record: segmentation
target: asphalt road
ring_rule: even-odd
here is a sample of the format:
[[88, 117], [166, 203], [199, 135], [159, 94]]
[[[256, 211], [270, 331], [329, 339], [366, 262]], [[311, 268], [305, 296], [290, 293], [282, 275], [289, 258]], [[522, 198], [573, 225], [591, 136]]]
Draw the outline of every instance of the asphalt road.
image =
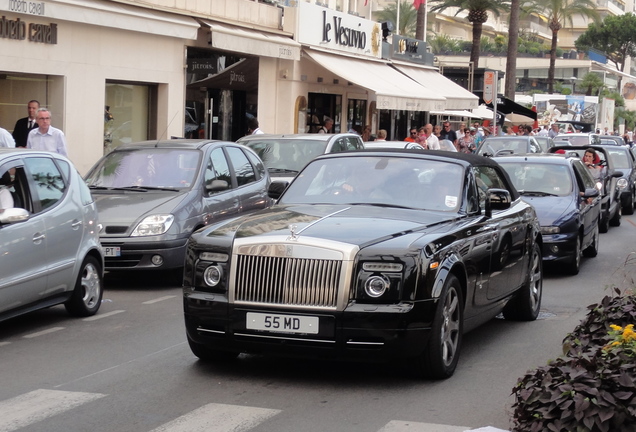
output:
[[202, 364], [191, 353], [185, 340], [180, 289], [156, 279], [109, 280], [101, 311], [94, 318], [69, 319], [63, 307], [54, 307], [0, 324], [0, 431], [61, 432], [87, 431], [96, 432], [196, 431], [305, 432], [345, 431], [350, 432], [455, 432], [488, 426], [510, 429], [511, 388], [526, 371], [560, 355], [562, 338], [585, 316], [587, 305], [600, 301], [613, 285], [624, 288], [633, 286], [635, 264], [624, 263], [636, 249], [636, 216], [623, 217], [623, 225], [601, 236], [600, 253], [595, 259], [584, 258], [579, 276], [569, 277], [551, 271], [546, 274], [541, 317], [536, 322], [520, 323], [496, 319], [467, 335], [456, 375], [442, 382], [413, 380], [397, 365], [358, 364], [284, 359], [242, 355], [238, 362], [215, 366]]

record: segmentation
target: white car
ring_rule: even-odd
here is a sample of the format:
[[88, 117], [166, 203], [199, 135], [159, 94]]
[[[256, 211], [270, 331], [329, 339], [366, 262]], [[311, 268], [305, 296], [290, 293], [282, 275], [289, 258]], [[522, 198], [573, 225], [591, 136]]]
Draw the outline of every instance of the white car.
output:
[[104, 260], [99, 238], [98, 215], [91, 193], [81, 177], [68, 159], [55, 153], [25, 149], [0, 149], [0, 192], [6, 196], [2, 198], [5, 208], [0, 211], [0, 321], [38, 309], [63, 303], [69, 313], [76, 316], [93, 316], [100, 307], [103, 294], [103, 278]]

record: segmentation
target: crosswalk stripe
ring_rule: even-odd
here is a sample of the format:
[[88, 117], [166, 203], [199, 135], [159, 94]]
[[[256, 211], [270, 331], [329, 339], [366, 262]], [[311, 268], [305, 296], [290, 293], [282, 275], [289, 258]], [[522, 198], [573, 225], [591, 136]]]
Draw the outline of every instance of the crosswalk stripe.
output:
[[174, 295], [167, 295], [169, 296], [165, 296], [161, 297], [151, 300], [143, 302], [144, 305], [152, 304], [166, 300], [171, 299], [177, 297]]
[[0, 402], [0, 432], [10, 432], [30, 425], [52, 416], [69, 410], [105, 396], [102, 394], [40, 389], [19, 396], [11, 399]]
[[33, 338], [49, 334], [58, 331], [65, 329], [65, 327], [53, 327], [39, 332], [33, 333], [23, 336], [23, 338]]
[[94, 321], [112, 316], [121, 313], [125, 312], [125, 310], [115, 310], [110, 312], [106, 313], [97, 314], [87, 318], [84, 318], [83, 321]]
[[436, 424], [401, 421], [391, 421], [377, 432], [465, 432], [470, 430], [470, 427], [453, 426]]
[[152, 432], [206, 432], [212, 430], [220, 432], [243, 432], [248, 430], [280, 412], [279, 410], [211, 403], [203, 406], [191, 412], [165, 424], [153, 430]]

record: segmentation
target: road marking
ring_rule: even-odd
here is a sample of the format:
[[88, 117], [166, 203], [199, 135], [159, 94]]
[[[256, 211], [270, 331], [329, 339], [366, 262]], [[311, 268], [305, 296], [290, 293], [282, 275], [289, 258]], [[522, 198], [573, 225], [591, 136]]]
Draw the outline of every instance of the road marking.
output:
[[86, 318], [83, 319], [83, 321], [93, 321], [112, 316], [121, 313], [125, 312], [125, 310], [116, 310], [110, 312], [96, 315]]
[[165, 296], [152, 300], [147, 301], [142, 303], [143, 304], [151, 304], [166, 300], [171, 299], [177, 297], [174, 295], [168, 295], [170, 296]]
[[65, 327], [54, 327], [38, 332], [29, 334], [22, 337], [29, 339], [29, 338], [33, 338], [52, 333], [65, 329]]
[[0, 346], [3, 346], [11, 344], [11, 342], [0, 342]]
[[165, 424], [153, 430], [152, 432], [207, 432], [211, 430], [227, 432], [242, 432], [251, 429], [264, 421], [280, 412], [279, 410], [211, 403], [201, 407], [187, 414]]
[[436, 424], [401, 421], [391, 421], [377, 432], [466, 432], [470, 430], [470, 427], [453, 426]]
[[30, 425], [57, 414], [64, 412], [81, 405], [106, 396], [101, 394], [39, 389], [5, 401], [0, 402], [0, 432], [10, 432]]

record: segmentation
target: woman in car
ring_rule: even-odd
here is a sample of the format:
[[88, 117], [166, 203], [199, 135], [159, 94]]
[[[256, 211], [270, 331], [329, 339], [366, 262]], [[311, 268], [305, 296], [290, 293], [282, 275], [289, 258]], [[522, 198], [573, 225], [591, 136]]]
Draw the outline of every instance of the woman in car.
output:
[[14, 201], [11, 193], [9, 189], [12, 185], [11, 176], [9, 171], [6, 171], [0, 178], [0, 209], [14, 208]]
[[590, 172], [595, 179], [600, 179], [602, 175], [602, 170], [603, 168], [600, 163], [601, 161], [599, 156], [594, 149], [589, 148], [585, 152], [583, 162], [590, 170]]

